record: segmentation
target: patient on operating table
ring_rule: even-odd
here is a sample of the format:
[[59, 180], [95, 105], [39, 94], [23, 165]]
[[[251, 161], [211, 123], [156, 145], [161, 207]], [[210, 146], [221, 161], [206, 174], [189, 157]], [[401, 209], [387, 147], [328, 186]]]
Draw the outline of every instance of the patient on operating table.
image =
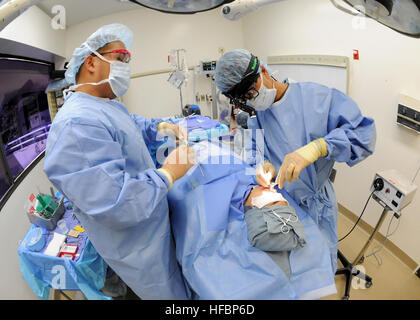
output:
[[252, 188], [244, 203], [244, 216], [248, 231], [248, 239], [251, 245], [264, 251], [280, 266], [289, 278], [290, 274], [289, 254], [291, 250], [302, 248], [306, 243], [303, 224], [299, 220], [295, 210], [283, 197], [282, 195], [275, 190], [257, 185]]

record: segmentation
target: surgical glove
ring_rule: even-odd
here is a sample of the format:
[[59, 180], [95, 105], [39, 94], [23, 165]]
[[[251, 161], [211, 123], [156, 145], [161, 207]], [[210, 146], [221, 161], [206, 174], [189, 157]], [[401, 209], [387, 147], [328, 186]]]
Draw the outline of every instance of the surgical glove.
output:
[[275, 168], [269, 161], [265, 161], [264, 163], [259, 166], [256, 170], [256, 179], [258, 184], [264, 187], [268, 187], [269, 186], [272, 179], [276, 176], [277, 172]]
[[297, 181], [301, 171], [308, 166], [317, 160], [321, 157], [325, 157], [328, 153], [327, 146], [324, 138], [320, 138], [311, 142], [303, 147], [287, 155], [286, 156], [279, 170], [279, 173], [276, 179], [276, 182], [281, 190], [283, 188], [286, 180], [289, 184], [293, 180]]
[[182, 141], [186, 143], [188, 142], [188, 135], [187, 130], [183, 127], [179, 125], [165, 122], [161, 122], [158, 126], [158, 132], [163, 136], [169, 136], [172, 138], [176, 137], [177, 138]]
[[160, 171], [166, 175], [166, 176], [171, 175], [167, 178], [170, 180], [171, 184], [180, 178], [185, 175], [185, 174], [195, 163], [195, 154], [193, 149], [187, 145], [182, 145], [176, 149], [171, 152], [165, 161]]

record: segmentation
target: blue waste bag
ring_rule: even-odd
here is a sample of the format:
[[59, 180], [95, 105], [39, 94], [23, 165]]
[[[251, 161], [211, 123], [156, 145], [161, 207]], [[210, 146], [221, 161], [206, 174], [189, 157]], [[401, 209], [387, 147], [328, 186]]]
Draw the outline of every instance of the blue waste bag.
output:
[[[255, 177], [247, 164], [239, 160], [221, 145], [212, 146], [211, 156], [205, 161], [202, 150], [211, 147], [202, 143], [194, 145], [202, 170], [195, 166], [182, 178], [175, 182], [168, 195], [171, 214], [171, 220], [176, 246], [177, 258], [185, 278], [196, 299], [314, 299], [335, 293], [334, 273], [331, 267], [331, 260], [328, 247], [318, 228], [307, 212], [300, 208], [286, 192], [281, 193], [295, 209], [304, 226], [307, 243], [304, 248], [293, 250], [290, 254], [291, 275], [289, 279], [283, 271], [265, 252], [251, 246], [247, 238], [247, 229], [243, 211], [239, 210], [239, 205], [250, 186], [256, 184]], [[219, 155], [215, 155], [214, 149], [220, 149]]]

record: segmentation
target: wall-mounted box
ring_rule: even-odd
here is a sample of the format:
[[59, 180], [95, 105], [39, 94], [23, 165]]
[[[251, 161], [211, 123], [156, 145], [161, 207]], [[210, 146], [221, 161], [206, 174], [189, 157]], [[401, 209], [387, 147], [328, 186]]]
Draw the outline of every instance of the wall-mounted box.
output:
[[400, 94], [398, 103], [398, 107], [397, 122], [398, 124], [415, 131], [415, 132], [420, 133], [420, 101], [403, 94]]

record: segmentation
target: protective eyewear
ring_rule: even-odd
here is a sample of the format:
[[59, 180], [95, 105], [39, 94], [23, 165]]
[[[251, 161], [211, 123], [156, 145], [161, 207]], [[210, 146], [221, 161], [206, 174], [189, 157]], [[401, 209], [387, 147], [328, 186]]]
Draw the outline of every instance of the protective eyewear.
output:
[[255, 99], [260, 93], [256, 90], [256, 85], [260, 74], [258, 73], [260, 64], [259, 60], [256, 56], [252, 55], [247, 69], [244, 74], [242, 81], [236, 85], [231, 89], [227, 92], [222, 93], [230, 99], [230, 103], [236, 107], [248, 113], [251, 117], [255, 117], [256, 114], [255, 109], [247, 105], [247, 100]]
[[250, 100], [256, 99], [258, 97], [259, 93], [259, 92], [256, 88], [256, 86], [257, 82], [254, 82], [254, 83], [250, 89], [244, 94], [239, 98], [241, 98], [247, 101]]
[[259, 77], [260, 76], [258, 72], [260, 64], [258, 58], [252, 55], [250, 61], [250, 62], [241, 82], [234, 86], [232, 89], [224, 94], [230, 98], [233, 98], [243, 100], [247, 100], [254, 99], [258, 96], [258, 92], [255, 87]]
[[[131, 54], [128, 50], [124, 49], [118, 49], [107, 52], [97, 52], [101, 55], [109, 54], [113, 54], [112, 55], [114, 59], [115, 60], [126, 63], [129, 63], [131, 60]], [[93, 53], [92, 55], [94, 55]]]

